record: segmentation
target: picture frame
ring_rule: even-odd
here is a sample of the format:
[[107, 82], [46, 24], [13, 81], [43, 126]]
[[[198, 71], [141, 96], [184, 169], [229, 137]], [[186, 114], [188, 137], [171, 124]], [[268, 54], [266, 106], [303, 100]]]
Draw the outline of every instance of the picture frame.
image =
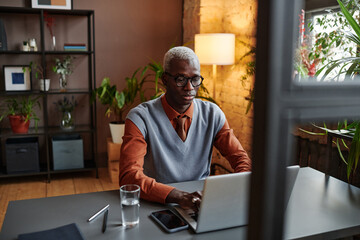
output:
[[71, 10], [72, 8], [72, 0], [31, 0], [31, 2], [32, 8], [51, 9], [60, 9]]
[[3, 68], [3, 72], [5, 83], [5, 91], [30, 91], [31, 89], [31, 70], [29, 65], [4, 65]]

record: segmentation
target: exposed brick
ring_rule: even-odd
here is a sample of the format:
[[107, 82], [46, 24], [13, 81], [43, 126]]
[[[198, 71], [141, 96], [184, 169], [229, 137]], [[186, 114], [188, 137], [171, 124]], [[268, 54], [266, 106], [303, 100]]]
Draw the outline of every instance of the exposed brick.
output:
[[[246, 72], [246, 64], [253, 59], [249, 56], [239, 60], [243, 55], [251, 49], [248, 46], [255, 46], [256, 40], [255, 34], [256, 30], [257, 0], [199, 0], [195, 1], [191, 0], [184, 0], [184, 43], [194, 39], [195, 33], [234, 33], [236, 36], [236, 63], [232, 66], [217, 66], [216, 98], [225, 114], [235, 134], [239, 139], [247, 152], [251, 156], [252, 135], [253, 127], [253, 115], [252, 111], [245, 115], [248, 102], [245, 98], [249, 95], [249, 89], [254, 86], [254, 77], [250, 77], [244, 81], [240, 79]], [[204, 83], [211, 94], [213, 93], [213, 85], [212, 66], [205, 66], [201, 65], [201, 73], [205, 79]], [[214, 161], [225, 164], [224, 166], [229, 166], [219, 153], [213, 152]]]

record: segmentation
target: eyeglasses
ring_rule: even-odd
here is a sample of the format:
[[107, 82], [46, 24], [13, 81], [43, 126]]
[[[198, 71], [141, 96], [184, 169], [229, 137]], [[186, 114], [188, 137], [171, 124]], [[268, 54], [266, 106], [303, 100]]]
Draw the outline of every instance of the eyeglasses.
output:
[[185, 87], [189, 80], [190, 82], [193, 87], [197, 87], [201, 85], [204, 78], [200, 75], [200, 76], [189, 77], [185, 77], [185, 76], [180, 74], [175, 76], [174, 76], [167, 72], [163, 72], [166, 74], [171, 77], [175, 80], [176, 84], [179, 87]]

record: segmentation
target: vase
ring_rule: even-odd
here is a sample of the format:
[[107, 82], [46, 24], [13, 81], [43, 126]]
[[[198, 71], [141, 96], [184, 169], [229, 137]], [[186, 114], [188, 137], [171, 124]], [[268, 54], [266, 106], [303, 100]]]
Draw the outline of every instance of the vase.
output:
[[74, 128], [74, 119], [71, 112], [69, 111], [64, 111], [62, 115], [62, 118], [60, 124], [60, 128], [64, 130], [73, 130]]
[[55, 36], [52, 36], [51, 41], [51, 50], [55, 51], [56, 49], [56, 40]]
[[50, 79], [40, 79], [39, 81], [40, 91], [48, 91], [50, 86]]
[[61, 73], [59, 80], [60, 90], [61, 92], [65, 92], [66, 91], [67, 83], [66, 75], [62, 74]]

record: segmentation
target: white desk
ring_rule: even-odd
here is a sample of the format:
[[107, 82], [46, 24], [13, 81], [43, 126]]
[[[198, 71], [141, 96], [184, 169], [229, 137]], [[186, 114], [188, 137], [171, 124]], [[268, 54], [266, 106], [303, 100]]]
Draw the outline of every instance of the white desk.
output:
[[[167, 208], [160, 204], [141, 201], [140, 214], [140, 224], [132, 229], [125, 229], [120, 226], [121, 221], [119, 199], [119, 190], [93, 193], [72, 195], [57, 197], [16, 201], [10, 201], [0, 235], [0, 239], [16, 239], [18, 234], [48, 229], [75, 222], [88, 240], [115, 239], [211, 239], [246, 239], [247, 226], [200, 234], [195, 234], [190, 230], [169, 234], [161, 230], [148, 216], [153, 211]], [[303, 238], [316, 239], [330, 239], [360, 234], [360, 189], [349, 185], [310, 168], [301, 168], [289, 204], [286, 216], [285, 237], [289, 239]], [[110, 204], [109, 218], [107, 231], [103, 234], [101, 230], [102, 224], [102, 216], [90, 223], [86, 221], [91, 215], [106, 204]], [[203, 185], [202, 181], [172, 184], [180, 189], [190, 191], [201, 190]]]

